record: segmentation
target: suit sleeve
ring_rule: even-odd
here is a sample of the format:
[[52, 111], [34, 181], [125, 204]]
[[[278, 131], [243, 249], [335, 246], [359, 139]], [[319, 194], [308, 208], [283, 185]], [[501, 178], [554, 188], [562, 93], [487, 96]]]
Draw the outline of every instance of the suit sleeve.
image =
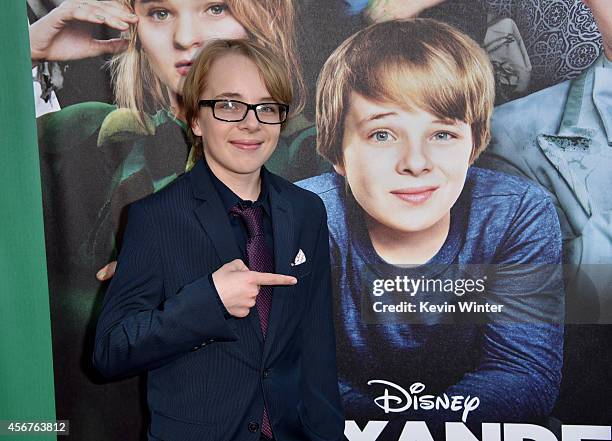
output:
[[216, 341], [233, 341], [237, 339], [219, 305], [218, 296], [207, 274], [186, 285], [177, 293], [166, 293], [164, 287], [163, 268], [153, 220], [142, 203], [138, 202], [130, 206], [123, 246], [119, 255], [116, 271], [106, 294], [97, 326], [93, 362], [100, 373], [107, 377], [125, 376], [160, 367], [209, 342]]
[[336, 361], [335, 333], [333, 323], [333, 305], [329, 248], [329, 237], [326, 212], [323, 203], [319, 200], [321, 216], [313, 262], [309, 294], [310, 298], [306, 313], [302, 318], [301, 326], [302, 352], [301, 356], [302, 368], [301, 399], [298, 411], [305, 431], [312, 441], [342, 440], [344, 428], [344, 415], [339, 394]]

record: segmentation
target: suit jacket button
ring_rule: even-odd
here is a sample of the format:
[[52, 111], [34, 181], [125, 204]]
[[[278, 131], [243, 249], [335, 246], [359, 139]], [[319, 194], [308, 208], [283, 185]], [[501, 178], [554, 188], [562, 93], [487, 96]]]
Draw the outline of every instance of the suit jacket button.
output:
[[249, 422], [248, 425], [248, 430], [253, 433], [257, 432], [259, 429], [259, 424], [255, 422]]
[[263, 372], [263, 378], [267, 378], [270, 374], [270, 370], [269, 369], [265, 369]]

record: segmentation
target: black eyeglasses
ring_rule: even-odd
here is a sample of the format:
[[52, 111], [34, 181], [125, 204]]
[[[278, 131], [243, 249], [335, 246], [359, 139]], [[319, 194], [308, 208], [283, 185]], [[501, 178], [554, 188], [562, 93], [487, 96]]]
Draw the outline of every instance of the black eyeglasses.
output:
[[213, 117], [218, 120], [229, 122], [238, 122], [245, 119], [249, 110], [253, 110], [259, 122], [265, 124], [282, 124], [287, 118], [289, 106], [285, 104], [271, 102], [267, 103], [249, 104], [241, 101], [224, 99], [215, 99], [213, 100], [199, 100], [199, 107], [211, 107], [213, 112]]

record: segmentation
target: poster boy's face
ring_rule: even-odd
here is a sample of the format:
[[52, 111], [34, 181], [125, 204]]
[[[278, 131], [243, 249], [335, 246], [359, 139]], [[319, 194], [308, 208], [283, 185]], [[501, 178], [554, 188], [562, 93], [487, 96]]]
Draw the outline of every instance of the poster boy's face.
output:
[[444, 120], [417, 107], [413, 113], [393, 104], [373, 101], [352, 91], [344, 124], [344, 133], [342, 143], [344, 162], [335, 166], [336, 171], [345, 176], [356, 200], [372, 221], [392, 230], [400, 232], [418, 232], [426, 230], [445, 220], [463, 188], [472, 150], [471, 126], [464, 122]]
[[197, 0], [136, 0], [134, 9], [139, 18], [138, 29], [138, 37], [153, 72], [173, 93], [179, 94], [183, 79], [187, 74], [191, 65], [191, 61], [202, 46], [213, 39], [233, 39], [246, 37], [246, 32], [242, 25], [236, 20], [225, 3], [221, 1]]

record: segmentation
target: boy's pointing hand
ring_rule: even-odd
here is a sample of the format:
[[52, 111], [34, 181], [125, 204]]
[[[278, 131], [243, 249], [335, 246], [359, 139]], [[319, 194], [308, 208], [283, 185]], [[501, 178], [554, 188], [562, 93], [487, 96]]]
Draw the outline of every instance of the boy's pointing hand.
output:
[[280, 274], [251, 271], [242, 260], [236, 259], [225, 264], [212, 274], [213, 281], [222, 302], [229, 313], [233, 316], [242, 318], [248, 315], [250, 310], [255, 304], [257, 295], [261, 286], [276, 285], [293, 285], [297, 283], [297, 279], [294, 277]]

